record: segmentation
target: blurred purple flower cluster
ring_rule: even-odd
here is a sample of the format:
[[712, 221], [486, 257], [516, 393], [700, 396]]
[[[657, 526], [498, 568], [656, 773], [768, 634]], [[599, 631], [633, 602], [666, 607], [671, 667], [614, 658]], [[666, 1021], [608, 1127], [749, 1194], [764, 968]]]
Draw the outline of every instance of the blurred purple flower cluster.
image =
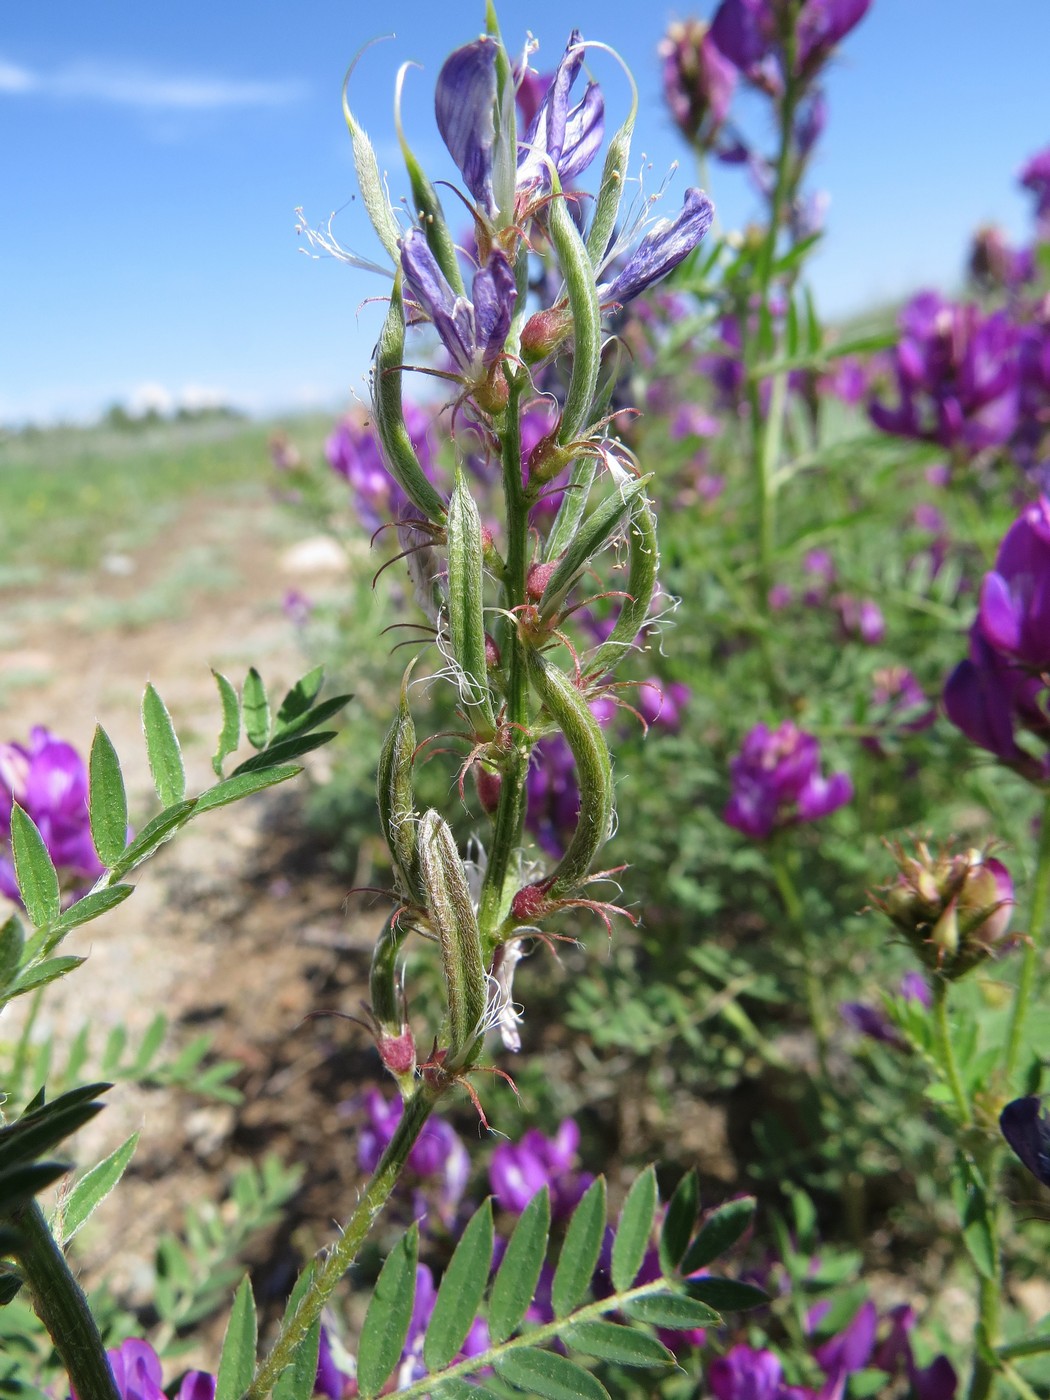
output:
[[[970, 631], [969, 657], [958, 664], [945, 685], [944, 700], [949, 719], [969, 738], [1032, 781], [1042, 782], [1050, 778], [1050, 720], [1047, 713], [1047, 676], [1050, 671], [1050, 499], [1044, 496], [1024, 510], [1005, 535], [997, 554], [995, 569], [985, 575], [981, 587], [977, 617]], [[1032, 737], [1043, 752], [1035, 753], [1018, 743], [1018, 734]]]
[[[107, 1353], [117, 1390], [122, 1400], [169, 1400], [168, 1394], [162, 1385], [162, 1372], [161, 1363], [153, 1347], [143, 1340], [130, 1339]], [[190, 1370], [185, 1373], [177, 1390], [171, 1391], [172, 1400], [214, 1400], [217, 1379], [209, 1373], [198, 1370]]]
[[[385, 523], [398, 520], [407, 514], [413, 514], [403, 493], [385, 467], [380, 445], [370, 421], [362, 410], [349, 414], [340, 421], [326, 440], [325, 455], [332, 469], [350, 485], [355, 508], [365, 528], [373, 532]], [[436, 460], [431, 444], [431, 416], [422, 408], [406, 400], [404, 407], [405, 420], [411, 441], [424, 472], [432, 479], [436, 476]]]
[[[433, 1187], [439, 1217], [448, 1223], [453, 1218], [465, 1192], [470, 1172], [469, 1158], [463, 1143], [452, 1127], [442, 1117], [431, 1115], [407, 1158], [408, 1180], [415, 1176], [417, 1187]], [[364, 1119], [357, 1136], [358, 1158], [362, 1170], [368, 1174], [375, 1170], [402, 1116], [403, 1105], [400, 1099], [387, 1101], [378, 1089], [369, 1089], [345, 1108], [352, 1113], [363, 1110]], [[418, 1189], [413, 1206], [414, 1214], [426, 1213], [428, 1205], [427, 1197]]]
[[[869, 1301], [862, 1304], [850, 1323], [840, 1332], [814, 1346], [811, 1356], [824, 1375], [817, 1387], [789, 1384], [783, 1378], [783, 1364], [775, 1352], [740, 1343], [710, 1363], [706, 1374], [713, 1400], [844, 1400], [850, 1377], [862, 1371], [881, 1370], [894, 1381], [903, 1379], [913, 1400], [954, 1400], [959, 1382], [948, 1357], [941, 1355], [925, 1368], [917, 1364], [909, 1337], [915, 1325], [915, 1312], [909, 1305], [895, 1306], [881, 1322], [875, 1304]], [[830, 1305], [822, 1302], [811, 1309], [806, 1322], [815, 1331]]]
[[81, 897], [104, 870], [94, 848], [88, 814], [88, 778], [86, 766], [76, 750], [41, 726], [31, 728], [28, 746], [12, 742], [0, 744], [0, 892], [16, 902], [20, 900], [9, 848], [12, 806], [16, 803], [34, 820], [57, 870], [66, 903]]
[[[845, 1002], [840, 1004], [839, 1011], [843, 1020], [851, 1029], [868, 1038], [899, 1048], [903, 1046], [904, 1042], [883, 1008], [860, 1002]], [[897, 994], [903, 1001], [912, 1001], [928, 1009], [932, 1003], [932, 997], [926, 977], [920, 972], [912, 970], [902, 976]]]
[[727, 823], [754, 840], [764, 840], [783, 827], [817, 820], [849, 802], [854, 794], [850, 778], [844, 771], [822, 776], [819, 739], [799, 729], [792, 721], [785, 721], [772, 732], [765, 724], [756, 725], [745, 738], [741, 750], [730, 763], [731, 795], [722, 817]]

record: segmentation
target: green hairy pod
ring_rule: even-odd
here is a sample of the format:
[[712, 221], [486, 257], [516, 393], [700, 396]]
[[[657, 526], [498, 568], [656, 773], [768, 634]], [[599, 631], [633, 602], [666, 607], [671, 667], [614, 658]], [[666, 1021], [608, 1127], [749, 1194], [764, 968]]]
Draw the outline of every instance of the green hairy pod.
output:
[[424, 473], [412, 444], [404, 418], [402, 402], [402, 368], [404, 353], [405, 326], [400, 269], [395, 276], [388, 313], [376, 350], [372, 386], [375, 423], [383, 449], [385, 465], [411, 501], [425, 517], [436, 523], [443, 523], [446, 504]]
[[585, 671], [588, 676], [597, 677], [614, 668], [626, 652], [634, 648], [636, 636], [647, 620], [655, 590], [659, 568], [659, 556], [655, 516], [649, 501], [644, 492], [635, 497], [627, 532], [629, 559], [628, 575], [625, 586], [626, 595], [611, 633], [587, 661]]
[[633, 502], [643, 493], [651, 473], [616, 488], [594, 511], [573, 538], [559, 561], [546, 586], [540, 602], [541, 614], [545, 620], [552, 617], [564, 601], [567, 594], [591, 560], [609, 541], [632, 511]]
[[393, 860], [399, 894], [410, 903], [421, 906], [424, 902], [420, 880], [418, 846], [418, 817], [415, 810], [412, 783], [412, 766], [416, 745], [416, 731], [409, 707], [407, 690], [411, 664], [403, 677], [397, 713], [381, 750], [377, 775], [377, 793], [381, 824]]
[[483, 545], [481, 521], [477, 506], [457, 468], [455, 483], [448, 507], [447, 530], [449, 627], [453, 659], [457, 668], [461, 699], [466, 707], [475, 732], [481, 738], [489, 738], [495, 733], [495, 717], [488, 682], [483, 600]]
[[605, 739], [584, 695], [560, 669], [547, 661], [539, 652], [531, 648], [526, 650], [529, 679], [551, 718], [562, 731], [575, 761], [580, 797], [580, 812], [576, 829], [565, 853], [553, 872], [542, 884], [547, 899], [555, 900], [573, 894], [586, 883], [596, 856], [611, 833], [614, 810], [612, 765]]
[[586, 248], [573, 220], [556, 177], [552, 175], [553, 197], [549, 205], [548, 224], [550, 234], [565, 281], [573, 324], [574, 347], [571, 376], [559, 432], [559, 440], [564, 446], [576, 440], [589, 427], [601, 358], [601, 321], [594, 270]]
[[481, 941], [477, 918], [471, 898], [465, 869], [450, 828], [437, 811], [431, 809], [423, 816], [419, 836], [420, 868], [426, 903], [431, 923], [439, 937], [448, 1004], [449, 1045], [445, 1065], [453, 1071], [468, 1063], [479, 1038], [487, 1002], [487, 985], [481, 954]]
[[349, 106], [347, 92], [349, 80], [358, 61], [356, 57], [344, 80], [342, 99], [343, 114], [351, 137], [355, 168], [364, 205], [378, 238], [396, 266], [399, 260], [400, 230], [391, 209], [388, 195], [379, 168], [374, 149], [367, 135], [354, 116]]
[[624, 188], [637, 106], [636, 92], [630, 114], [611, 140], [603, 169], [601, 184], [587, 240], [587, 251], [595, 272], [599, 270], [615, 227]]

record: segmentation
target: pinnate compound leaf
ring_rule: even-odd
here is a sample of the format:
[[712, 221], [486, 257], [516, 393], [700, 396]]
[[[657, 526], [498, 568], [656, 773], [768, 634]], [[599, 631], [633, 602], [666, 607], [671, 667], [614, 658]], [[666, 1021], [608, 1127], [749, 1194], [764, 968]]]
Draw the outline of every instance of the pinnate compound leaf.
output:
[[477, 1209], [464, 1231], [442, 1278], [424, 1341], [423, 1359], [428, 1372], [439, 1371], [450, 1363], [461, 1347], [479, 1310], [491, 1268], [494, 1235], [491, 1197]]
[[621, 1212], [619, 1224], [613, 1245], [611, 1270], [614, 1289], [624, 1291], [632, 1285], [639, 1272], [647, 1250], [658, 1200], [655, 1170], [650, 1166], [633, 1182]]
[[689, 1275], [703, 1268], [729, 1250], [742, 1236], [750, 1224], [756, 1207], [755, 1197], [746, 1196], [726, 1203], [710, 1213], [704, 1221], [696, 1238], [687, 1250], [680, 1267], [682, 1275]]
[[118, 756], [105, 730], [98, 724], [95, 731], [89, 758], [89, 818], [93, 842], [100, 859], [107, 867], [115, 867], [126, 846], [128, 819], [126, 794]]
[[747, 1310], [769, 1302], [769, 1295], [759, 1288], [736, 1280], [712, 1277], [689, 1280], [685, 1287], [689, 1297], [704, 1303], [719, 1312]]
[[75, 1183], [66, 1200], [62, 1212], [62, 1243], [68, 1243], [119, 1181], [131, 1160], [139, 1139], [137, 1132], [132, 1135], [111, 1154], [87, 1172]]
[[223, 721], [215, 755], [212, 760], [212, 767], [217, 777], [222, 777], [224, 760], [239, 747], [241, 732], [241, 709], [240, 700], [233, 684], [222, 674], [213, 670], [213, 675], [219, 689], [223, 715]]
[[[312, 1325], [302, 1343], [297, 1347], [292, 1364], [281, 1374], [274, 1388], [274, 1400], [309, 1400], [313, 1393], [316, 1378], [320, 1339], [321, 1321], [319, 1317]], [[302, 1272], [296, 1282], [285, 1310], [284, 1323], [288, 1322], [295, 1312], [300, 1300], [312, 1281], [314, 1266], [312, 1262]]]
[[504, 1342], [520, 1324], [533, 1298], [546, 1251], [550, 1221], [549, 1190], [544, 1186], [527, 1205], [514, 1230], [491, 1290], [488, 1316], [490, 1336], [494, 1345]]
[[238, 1400], [251, 1383], [254, 1374], [257, 1337], [257, 1321], [255, 1303], [249, 1279], [244, 1277], [237, 1291], [224, 1339], [217, 1375], [215, 1400]]
[[0, 991], [3, 991], [14, 977], [21, 962], [25, 941], [24, 931], [21, 922], [16, 915], [11, 915], [0, 928]]
[[639, 1321], [674, 1330], [682, 1330], [719, 1325], [722, 1319], [716, 1311], [704, 1304], [683, 1294], [669, 1292], [650, 1294], [624, 1300], [623, 1311]]
[[522, 1390], [547, 1400], [609, 1400], [608, 1392], [595, 1376], [557, 1353], [530, 1347], [517, 1347], [493, 1358], [494, 1369], [500, 1377]]
[[647, 1367], [675, 1364], [675, 1356], [657, 1338], [636, 1329], [601, 1320], [586, 1320], [573, 1325], [562, 1334], [564, 1341], [573, 1349], [601, 1360], [623, 1365]]
[[36, 927], [45, 927], [59, 916], [61, 900], [58, 875], [41, 833], [32, 818], [15, 802], [11, 807], [10, 826], [10, 839], [16, 880], [22, 901], [31, 920]]
[[324, 667], [319, 665], [304, 675], [289, 689], [280, 705], [274, 726], [274, 737], [279, 737], [288, 725], [308, 713], [322, 687], [324, 676]]
[[242, 693], [242, 712], [245, 731], [248, 739], [254, 748], [261, 749], [267, 744], [271, 733], [271, 715], [269, 702], [265, 686], [257, 670], [253, 666], [249, 671], [245, 680]]
[[591, 1282], [600, 1254], [606, 1220], [606, 1190], [604, 1178], [599, 1176], [591, 1185], [575, 1209], [564, 1238], [552, 1286], [552, 1302], [556, 1318], [564, 1317], [581, 1302]]
[[197, 800], [196, 809], [197, 813], [214, 809], [230, 803], [296, 776], [303, 770], [296, 764], [262, 768], [258, 771], [240, 772], [207, 789]]
[[660, 1264], [665, 1274], [672, 1274], [683, 1258], [691, 1240], [699, 1206], [699, 1185], [696, 1170], [692, 1170], [682, 1178], [668, 1205], [660, 1236], [659, 1247]]
[[400, 1359], [406, 1340], [414, 1306], [418, 1249], [418, 1225], [414, 1223], [389, 1254], [378, 1277], [359, 1340], [357, 1380], [360, 1395], [368, 1400], [379, 1394]]
[[150, 770], [159, 800], [167, 807], [182, 801], [185, 796], [186, 780], [180, 745], [168, 709], [152, 684], [148, 682], [143, 697], [141, 714]]
[[171, 839], [181, 827], [189, 821], [197, 806], [197, 799], [187, 799], [163, 810], [159, 813], [144, 827], [127, 847], [110, 865], [114, 875], [122, 877], [155, 853], [157, 849]]

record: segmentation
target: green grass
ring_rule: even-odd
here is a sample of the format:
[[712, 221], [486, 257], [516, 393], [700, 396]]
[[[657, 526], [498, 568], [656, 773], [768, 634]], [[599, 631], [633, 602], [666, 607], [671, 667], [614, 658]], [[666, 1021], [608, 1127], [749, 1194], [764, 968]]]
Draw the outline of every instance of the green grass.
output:
[[46, 571], [57, 569], [91, 570], [105, 553], [140, 549], [164, 529], [188, 496], [237, 490], [262, 496], [276, 483], [267, 444], [273, 431], [284, 427], [308, 460], [318, 457], [331, 417], [315, 415], [277, 423], [224, 419], [156, 424], [119, 430], [107, 427], [31, 430], [0, 437], [0, 588], [22, 587], [40, 581]]

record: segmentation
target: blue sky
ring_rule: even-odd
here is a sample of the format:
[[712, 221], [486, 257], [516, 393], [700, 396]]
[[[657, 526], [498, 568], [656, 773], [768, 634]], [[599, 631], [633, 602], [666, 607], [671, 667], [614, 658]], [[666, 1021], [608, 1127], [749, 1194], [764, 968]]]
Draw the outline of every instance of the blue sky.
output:
[[[177, 4], [49, 2], [8, 7], [0, 37], [0, 113], [8, 213], [0, 226], [4, 339], [0, 351], [0, 423], [93, 415], [110, 402], [201, 402], [215, 395], [257, 411], [343, 403], [361, 387], [381, 314], [382, 282], [334, 262], [303, 257], [294, 227], [297, 205], [314, 224], [340, 209], [335, 228], [342, 241], [367, 254], [376, 246], [352, 199], [356, 186], [338, 98], [344, 69], [362, 43], [380, 34], [397, 34], [364, 55], [351, 87], [352, 104], [374, 139], [396, 196], [408, 188], [398, 161], [391, 114], [393, 75], [407, 58], [425, 65], [409, 76], [405, 123], [424, 165], [448, 173], [427, 96], [444, 55], [482, 28], [481, 0], [316, 0], [303, 8], [272, 0], [182, 0]], [[1050, 0], [875, 0], [865, 22], [848, 38], [828, 79], [830, 118], [812, 180], [831, 195], [825, 248], [814, 262], [812, 278], [822, 311], [833, 316], [926, 284], [956, 283], [973, 226], [997, 220], [1018, 240], [1027, 234], [1027, 205], [1013, 178], [1024, 158], [1050, 142], [1045, 56], [1050, 52]], [[661, 107], [656, 46], [669, 18], [690, 13], [690, 6], [591, 0], [502, 0], [500, 22], [512, 46], [530, 29], [542, 41], [537, 67], [554, 66], [572, 24], [618, 49], [634, 68], [643, 103], [634, 150], [650, 157], [656, 182], [673, 159], [683, 160], [670, 204], [690, 182], [689, 157]], [[745, 222], [754, 201], [738, 173], [714, 169], [708, 186], [725, 227]], [[611, 60], [592, 64], [605, 89], [612, 126], [626, 89]], [[715, 0], [698, 0], [696, 11], [710, 14]]]

